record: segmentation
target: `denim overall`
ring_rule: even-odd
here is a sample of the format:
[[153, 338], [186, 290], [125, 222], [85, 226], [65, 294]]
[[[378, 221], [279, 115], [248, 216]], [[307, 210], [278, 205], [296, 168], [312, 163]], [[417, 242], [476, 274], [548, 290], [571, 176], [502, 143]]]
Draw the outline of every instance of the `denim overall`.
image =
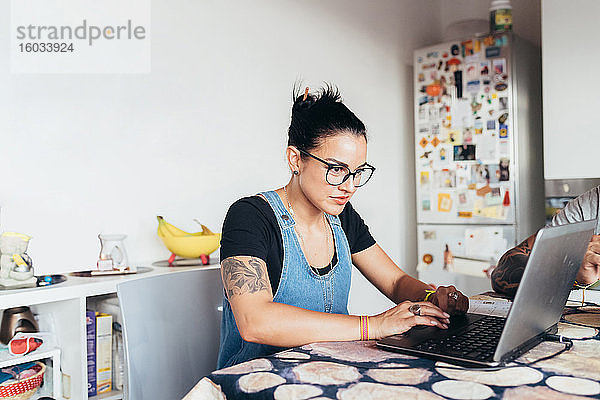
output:
[[[303, 253], [297, 236], [294, 230], [295, 222], [286, 209], [277, 193], [273, 191], [261, 193], [273, 209], [281, 231], [283, 242], [283, 263], [279, 285], [272, 301], [310, 310], [338, 314], [348, 314], [347, 307], [351, 279], [352, 263], [349, 245], [338, 216], [326, 215], [332, 230], [337, 253], [337, 262], [327, 274], [320, 276], [312, 271]], [[239, 333], [229, 301], [224, 294], [218, 369], [222, 368], [255, 358], [268, 355], [283, 350], [283, 348], [244, 341]], [[272, 321], [274, 325], [281, 321]]]

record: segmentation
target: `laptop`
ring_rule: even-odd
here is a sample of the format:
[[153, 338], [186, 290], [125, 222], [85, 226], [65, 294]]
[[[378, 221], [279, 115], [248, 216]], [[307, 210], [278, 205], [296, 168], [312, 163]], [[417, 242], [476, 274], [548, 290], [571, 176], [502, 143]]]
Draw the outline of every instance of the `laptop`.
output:
[[449, 328], [445, 330], [429, 326], [417, 326], [404, 333], [390, 336], [378, 341], [377, 346], [383, 349], [440, 360], [455, 364], [471, 366], [491, 367], [503, 365], [518, 357], [541, 342], [546, 333], [555, 333], [560, 318], [597, 222], [592, 220], [553, 227], [545, 227], [539, 231], [511, 308], [506, 318], [468, 313], [463, 315], [451, 317]]

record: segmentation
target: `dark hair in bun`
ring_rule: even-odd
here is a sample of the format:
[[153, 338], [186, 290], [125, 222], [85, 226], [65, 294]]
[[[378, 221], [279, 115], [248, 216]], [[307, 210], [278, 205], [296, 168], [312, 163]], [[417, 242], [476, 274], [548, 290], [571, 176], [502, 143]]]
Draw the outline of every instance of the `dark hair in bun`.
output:
[[293, 90], [293, 101], [291, 121], [288, 133], [288, 146], [294, 146], [305, 151], [309, 151], [317, 147], [328, 137], [341, 133], [348, 133], [366, 138], [366, 129], [363, 123], [343, 104], [338, 88], [326, 83], [316, 94], [303, 92], [301, 85], [296, 83]]

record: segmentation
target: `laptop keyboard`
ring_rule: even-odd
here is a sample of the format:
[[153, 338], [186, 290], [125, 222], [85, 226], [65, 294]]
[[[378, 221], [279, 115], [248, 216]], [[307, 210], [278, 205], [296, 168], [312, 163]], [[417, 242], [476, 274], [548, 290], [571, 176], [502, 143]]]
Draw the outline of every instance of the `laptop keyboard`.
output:
[[496, 348], [506, 320], [505, 318], [490, 316], [486, 316], [468, 325], [466, 330], [459, 333], [450, 335], [445, 337], [428, 339], [416, 346], [417, 350], [473, 359], [484, 361], [489, 360], [493, 357]]

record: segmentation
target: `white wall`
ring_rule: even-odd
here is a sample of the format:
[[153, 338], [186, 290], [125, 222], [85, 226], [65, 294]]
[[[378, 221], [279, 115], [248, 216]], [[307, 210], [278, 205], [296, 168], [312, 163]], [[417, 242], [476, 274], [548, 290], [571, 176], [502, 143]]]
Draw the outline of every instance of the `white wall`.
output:
[[544, 174], [547, 179], [600, 178], [600, 164], [598, 160], [598, 150], [600, 146], [600, 137], [597, 118], [600, 81], [596, 78], [600, 59], [597, 40], [600, 33], [597, 18], [600, 12], [600, 2], [593, 0], [582, 0], [575, 2], [568, 2], [553, 0], [543, 0], [542, 21], [543, 45], [542, 43], [544, 146]]
[[[358, 192], [353, 203], [370, 227], [374, 236], [398, 264], [413, 274], [416, 260], [412, 102], [412, 50], [441, 41], [442, 20], [448, 21], [449, 1], [381, 0], [372, 3], [359, 0], [333, 0], [225, 2], [209, 0], [199, 2], [154, 0], [152, 4], [152, 74], [143, 75], [18, 75], [9, 73], [9, 38], [7, 30], [0, 30], [0, 86], [0, 158], [3, 186], [0, 192], [0, 229], [32, 234], [30, 250], [38, 274], [83, 270], [95, 264], [99, 251], [98, 233], [128, 233], [127, 249], [132, 262], [147, 262], [167, 258], [169, 254], [156, 236], [156, 214], [185, 229], [195, 230], [195, 218], [218, 231], [228, 207], [236, 198], [284, 185], [288, 177], [283, 158], [291, 103], [291, 88], [297, 77], [313, 88], [326, 81], [338, 84], [347, 104], [366, 124], [370, 135], [369, 160], [379, 169], [370, 184]], [[379, 310], [390, 304], [362, 279], [355, 279], [349, 308], [355, 312]], [[9, 26], [8, 1], [0, 5], [0, 26]], [[472, 9], [460, 16], [472, 18]]]

